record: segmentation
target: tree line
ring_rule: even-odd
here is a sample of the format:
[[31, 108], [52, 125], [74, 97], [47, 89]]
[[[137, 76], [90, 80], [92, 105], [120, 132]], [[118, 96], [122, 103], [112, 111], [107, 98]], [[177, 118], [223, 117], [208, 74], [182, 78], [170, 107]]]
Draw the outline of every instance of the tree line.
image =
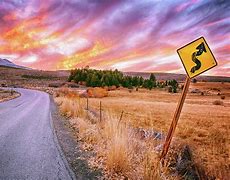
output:
[[146, 88], [151, 90], [152, 89], [157, 87], [159, 88], [163, 88], [167, 86], [169, 86], [169, 92], [177, 92], [177, 90], [178, 84], [176, 80], [158, 81], [156, 80], [155, 75], [151, 73], [149, 78], [145, 79], [141, 76], [133, 76], [123, 75], [123, 73], [117, 70], [100, 70], [85, 68], [81, 68], [83, 69], [79, 69], [71, 70], [70, 77], [69, 75], [68, 81], [73, 81], [77, 83], [85, 82], [87, 87], [97, 87], [114, 86], [118, 87], [120, 86], [128, 88], [132, 88], [134, 87], [138, 88], [141, 87]]

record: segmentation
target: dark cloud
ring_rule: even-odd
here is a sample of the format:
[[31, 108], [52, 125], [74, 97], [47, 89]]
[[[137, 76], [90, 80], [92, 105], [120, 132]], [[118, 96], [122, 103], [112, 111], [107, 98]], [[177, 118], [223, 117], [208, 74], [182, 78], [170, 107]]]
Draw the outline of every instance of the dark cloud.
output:
[[209, 1], [205, 1], [195, 8], [188, 13], [191, 16], [197, 17], [198, 19], [198, 21], [205, 23], [216, 21], [230, 16], [230, 1], [224, 0], [211, 0]]

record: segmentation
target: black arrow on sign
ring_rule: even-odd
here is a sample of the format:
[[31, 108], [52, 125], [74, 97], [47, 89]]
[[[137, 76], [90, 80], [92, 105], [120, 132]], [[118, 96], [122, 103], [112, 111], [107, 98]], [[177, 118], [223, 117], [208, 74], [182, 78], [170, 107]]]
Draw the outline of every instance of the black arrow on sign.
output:
[[206, 53], [207, 52], [205, 46], [203, 42], [201, 44], [196, 47], [196, 49], [199, 51], [194, 52], [192, 55], [192, 60], [195, 64], [196, 62], [196, 66], [192, 67], [190, 71], [192, 73], [193, 73], [198, 70], [199, 70], [201, 66], [201, 62], [197, 58], [196, 56], [200, 56], [204, 51]]
[[207, 52], [205, 46], [203, 42], [198, 46], [197, 47], [196, 49], [198, 49], [198, 53], [197, 51], [196, 56], [200, 56], [203, 52]]

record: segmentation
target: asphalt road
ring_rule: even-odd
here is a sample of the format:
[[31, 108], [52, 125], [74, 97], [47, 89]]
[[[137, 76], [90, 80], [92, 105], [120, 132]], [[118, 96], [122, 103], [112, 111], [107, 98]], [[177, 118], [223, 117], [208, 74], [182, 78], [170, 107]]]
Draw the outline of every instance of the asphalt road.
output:
[[35, 180], [46, 179], [50, 180], [59, 179], [67, 180], [70, 179], [76, 179], [70, 169], [57, 141], [56, 135], [53, 130], [50, 106], [50, 100], [49, 95], [43, 92], [33, 90], [17, 89], [16, 90], [21, 93], [21, 96], [15, 99], [6, 102], [0, 103], [0, 179], [8, 180], [17, 179], [31, 179]]

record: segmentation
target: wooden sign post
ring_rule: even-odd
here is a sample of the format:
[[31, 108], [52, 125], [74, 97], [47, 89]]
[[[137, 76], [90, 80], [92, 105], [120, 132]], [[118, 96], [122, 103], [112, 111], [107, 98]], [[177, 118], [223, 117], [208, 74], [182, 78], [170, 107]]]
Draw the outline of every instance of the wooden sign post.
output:
[[216, 60], [207, 43], [203, 36], [199, 38], [184, 46], [177, 50], [177, 52], [179, 55], [187, 74], [187, 76], [181, 96], [178, 104], [168, 133], [166, 139], [162, 152], [160, 159], [164, 159], [167, 154], [173, 135], [175, 131], [184, 102], [189, 88], [190, 80], [190, 79], [195, 77], [204, 72], [216, 66], [217, 64]]
[[175, 112], [174, 117], [169, 130], [168, 134], [166, 138], [165, 144], [164, 144], [162, 153], [160, 157], [160, 159], [166, 158], [165, 157], [168, 151], [172, 138], [176, 128], [183, 105], [189, 88], [190, 82], [190, 80], [189, 76], [187, 76], [183, 89], [180, 99]]

